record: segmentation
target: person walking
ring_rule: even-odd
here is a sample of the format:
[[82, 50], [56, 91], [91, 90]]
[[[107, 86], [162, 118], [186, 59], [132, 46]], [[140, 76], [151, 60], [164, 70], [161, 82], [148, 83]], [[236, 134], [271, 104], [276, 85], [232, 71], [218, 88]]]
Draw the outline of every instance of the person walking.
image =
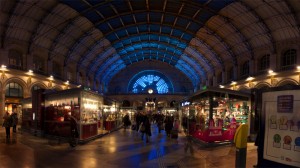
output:
[[127, 113], [123, 118], [124, 131], [125, 130], [126, 130], [128, 126], [132, 125], [131, 124], [131, 122], [129, 118], [129, 114]]
[[172, 128], [173, 128], [173, 120], [172, 116], [168, 115], [167, 116], [165, 120], [165, 131], [167, 135], [167, 137], [170, 137]]
[[142, 135], [142, 141], [145, 133], [146, 139], [147, 144], [149, 142], [149, 138], [152, 134], [151, 133], [151, 123], [149, 117], [146, 115], [144, 115], [143, 120], [144, 131], [141, 131]]
[[165, 117], [161, 114], [157, 114], [157, 119], [156, 120], [159, 133], [161, 133], [161, 130], [164, 130], [164, 121], [163, 123], [164, 119], [163, 117]]
[[16, 129], [18, 122], [18, 117], [16, 112], [15, 111], [11, 114], [12, 122], [13, 132], [16, 133]]
[[12, 125], [12, 119], [10, 114], [6, 111], [6, 112], [3, 117], [4, 121], [2, 126], [5, 127], [6, 133], [6, 138], [10, 138], [10, 128]]

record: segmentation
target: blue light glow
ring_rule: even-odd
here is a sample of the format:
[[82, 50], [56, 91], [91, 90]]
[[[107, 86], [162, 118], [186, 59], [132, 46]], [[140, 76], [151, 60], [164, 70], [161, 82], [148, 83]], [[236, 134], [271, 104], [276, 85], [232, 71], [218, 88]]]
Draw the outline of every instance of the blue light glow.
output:
[[148, 89], [151, 89], [155, 92], [153, 93], [162, 94], [168, 93], [173, 91], [173, 88], [171, 84], [167, 78], [162, 74], [159, 73], [155, 71], [144, 71], [134, 76], [131, 80], [129, 84], [128, 91], [134, 93], [147, 93]]

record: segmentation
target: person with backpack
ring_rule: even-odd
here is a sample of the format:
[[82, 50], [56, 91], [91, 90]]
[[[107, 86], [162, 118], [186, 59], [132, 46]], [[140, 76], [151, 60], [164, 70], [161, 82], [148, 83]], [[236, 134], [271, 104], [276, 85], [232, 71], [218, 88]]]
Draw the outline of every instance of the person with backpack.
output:
[[10, 138], [10, 128], [12, 125], [12, 118], [10, 114], [6, 111], [6, 112], [3, 117], [4, 121], [2, 126], [5, 127], [6, 131], [6, 138]]

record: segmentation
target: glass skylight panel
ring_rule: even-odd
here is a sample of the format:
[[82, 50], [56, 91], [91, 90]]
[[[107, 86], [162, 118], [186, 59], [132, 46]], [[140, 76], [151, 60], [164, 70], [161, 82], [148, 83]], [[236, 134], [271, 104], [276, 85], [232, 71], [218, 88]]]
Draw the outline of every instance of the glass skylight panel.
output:
[[159, 94], [168, 93], [168, 86], [164, 79], [156, 75], [151, 74], [147, 74], [137, 79], [135, 83], [133, 85], [132, 92], [134, 93], [138, 93], [144, 91], [144, 88], [148, 87], [146, 86], [150, 86], [150, 87], [154, 85], [156, 88], [154, 89], [158, 91], [156, 92]]

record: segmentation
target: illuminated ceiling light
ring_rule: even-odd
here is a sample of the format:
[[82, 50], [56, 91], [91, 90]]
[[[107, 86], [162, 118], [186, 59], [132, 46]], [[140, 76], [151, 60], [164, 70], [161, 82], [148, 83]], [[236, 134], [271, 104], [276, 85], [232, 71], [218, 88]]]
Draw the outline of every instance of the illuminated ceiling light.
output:
[[69, 81], [68, 80], [64, 83], [67, 85], [69, 85]]
[[79, 88], [82, 86], [80, 85], [76, 86]]
[[33, 71], [31, 70], [27, 71], [30, 73], [33, 73]]
[[300, 71], [300, 66], [297, 66], [297, 70]]
[[219, 85], [220, 88], [225, 88], [225, 86], [223, 85]]

